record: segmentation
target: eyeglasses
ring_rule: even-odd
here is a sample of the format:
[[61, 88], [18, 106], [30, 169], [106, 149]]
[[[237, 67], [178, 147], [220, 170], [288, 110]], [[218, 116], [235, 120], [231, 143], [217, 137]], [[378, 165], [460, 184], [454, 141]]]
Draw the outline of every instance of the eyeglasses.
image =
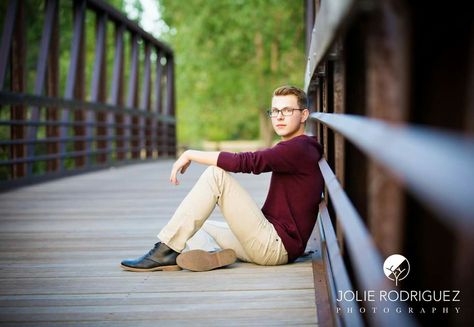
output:
[[279, 109], [275, 108], [271, 108], [271, 109], [267, 111], [268, 116], [273, 118], [277, 117], [280, 112], [281, 112], [283, 116], [290, 116], [292, 115], [294, 110], [299, 110], [301, 111], [305, 109], [296, 108], [292, 108], [286, 107], [285, 108]]

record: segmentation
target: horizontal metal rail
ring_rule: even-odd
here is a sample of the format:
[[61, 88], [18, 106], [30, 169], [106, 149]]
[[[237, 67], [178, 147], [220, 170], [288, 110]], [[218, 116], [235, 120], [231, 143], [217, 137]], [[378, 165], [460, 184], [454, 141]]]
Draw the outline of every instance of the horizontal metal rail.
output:
[[347, 25], [349, 16], [355, 11], [356, 7], [357, 1], [353, 0], [331, 0], [329, 1], [321, 1], [321, 6], [319, 9], [311, 36], [311, 42], [308, 55], [308, 62], [306, 66], [305, 79], [305, 90], [308, 91], [310, 84], [316, 77], [315, 70], [329, 51], [336, 37], [340, 33], [342, 28]]
[[[391, 289], [390, 285], [382, 272], [383, 262], [369, 232], [363, 223], [362, 219], [341, 186], [325, 159], [320, 159], [319, 165], [325, 182], [339, 221], [345, 233], [345, 238], [347, 242], [347, 246], [358, 284], [362, 290], [373, 290], [377, 292]], [[326, 238], [329, 261], [333, 270], [334, 282], [337, 291], [347, 291], [351, 284], [345, 279], [344, 265], [339, 258], [339, 249], [335, 235], [326, 209], [321, 212], [321, 222], [325, 235], [329, 235], [329, 239]], [[396, 313], [396, 309], [405, 306], [400, 302], [389, 301], [383, 303], [383, 307], [388, 309], [389, 313], [381, 315], [373, 315], [369, 318], [378, 326], [392, 326], [396, 316], [396, 326], [416, 326], [412, 319], [403, 314]], [[347, 319], [351, 323], [347, 326], [358, 325], [359, 321], [352, 317]], [[377, 296], [371, 304], [382, 307], [382, 303]]]
[[388, 169], [401, 181], [407, 185], [408, 189], [428, 206], [438, 211], [438, 215], [445, 225], [453, 227], [461, 233], [465, 233], [474, 230], [474, 202], [471, 197], [474, 191], [474, 139], [427, 128], [409, 126], [398, 126], [378, 120], [365, 118], [360, 116], [336, 114], [312, 113], [311, 118], [321, 122], [343, 136], [373, 159]]
[[[326, 277], [329, 282], [330, 280], [329, 297], [333, 308], [338, 308], [342, 311], [339, 313], [333, 310], [333, 315], [336, 322], [338, 317], [343, 318], [345, 326], [364, 326], [361, 316], [358, 312], [358, 307], [354, 308], [354, 305], [346, 301], [337, 302], [337, 295], [336, 290], [343, 291], [353, 290], [353, 287], [343, 260], [336, 235], [330, 219], [329, 213], [325, 201], [321, 201], [319, 208], [319, 214], [320, 214], [318, 222], [320, 229], [321, 239], [325, 244], [324, 250], [326, 255], [325, 259], [326, 267]], [[348, 313], [351, 308], [352, 308], [353, 313]]]
[[89, 110], [95, 112], [100, 112], [118, 114], [126, 114], [130, 116], [151, 118], [168, 123], [175, 123], [176, 119], [174, 117], [154, 112], [147, 111], [134, 108], [120, 106], [103, 103], [57, 98], [27, 94], [17, 93], [4, 91], [0, 91], [0, 106], [6, 105], [17, 106], [21, 105], [26, 106], [31, 106], [46, 107], [62, 109], [68, 109], [72, 111], [78, 111]]
[[[105, 141], [112, 141], [135, 140], [139, 140], [142, 138], [138, 136], [111, 136], [113, 137], [105, 136], [99, 136], [91, 137], [83, 136], [85, 137], [78, 136], [76, 137], [54, 138], [34, 139], [19, 140], [9, 141], [0, 141], [0, 145], [10, 145], [33, 144], [46, 144], [50, 143], [73, 142], [78, 142]], [[153, 141], [156, 141], [160, 138], [154, 137], [148, 138]]]
[[39, 155], [32, 157], [27, 157], [19, 159], [0, 161], [0, 165], [8, 165], [21, 163], [25, 163], [39, 161], [46, 161], [50, 160], [61, 159], [74, 158], [82, 156], [91, 156], [99, 154], [108, 154], [120, 152], [124, 152], [146, 150], [154, 150], [154, 147], [125, 147], [127, 148], [107, 149], [102, 149], [87, 151], [73, 151], [62, 154]]

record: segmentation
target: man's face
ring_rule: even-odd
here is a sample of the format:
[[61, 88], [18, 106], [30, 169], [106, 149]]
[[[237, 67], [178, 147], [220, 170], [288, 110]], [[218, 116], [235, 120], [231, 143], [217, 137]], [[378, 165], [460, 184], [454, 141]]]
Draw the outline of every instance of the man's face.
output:
[[[289, 116], [285, 116], [280, 111], [276, 117], [271, 117], [273, 127], [276, 133], [284, 140], [290, 139], [298, 133], [303, 126], [302, 126], [308, 115], [301, 110], [293, 110], [293, 114]], [[285, 108], [300, 109], [298, 105], [297, 98], [295, 95], [287, 95], [283, 96], [274, 96], [272, 99], [272, 109], [281, 109]]]

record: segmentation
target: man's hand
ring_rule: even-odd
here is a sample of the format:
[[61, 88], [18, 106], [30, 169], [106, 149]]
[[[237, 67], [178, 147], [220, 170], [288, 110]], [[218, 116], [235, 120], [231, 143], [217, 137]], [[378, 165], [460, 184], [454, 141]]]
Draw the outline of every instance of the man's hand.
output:
[[175, 185], [179, 185], [179, 182], [177, 178], [177, 173], [179, 172], [183, 175], [189, 166], [190, 166], [191, 162], [190, 158], [188, 156], [186, 150], [176, 161], [173, 165], [170, 177], [170, 182]]
[[219, 152], [198, 151], [194, 150], [186, 150], [176, 161], [173, 165], [170, 177], [170, 182], [176, 185], [179, 185], [177, 178], [178, 171], [182, 174], [185, 172], [190, 165], [192, 161], [202, 164], [208, 165], [212, 165], [216, 166], [218, 157], [219, 156]]

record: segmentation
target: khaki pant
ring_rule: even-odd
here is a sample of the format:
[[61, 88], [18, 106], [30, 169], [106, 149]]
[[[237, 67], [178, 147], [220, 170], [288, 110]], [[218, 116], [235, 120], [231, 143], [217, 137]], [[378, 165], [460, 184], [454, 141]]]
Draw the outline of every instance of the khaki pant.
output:
[[[257, 205], [247, 192], [230, 174], [218, 167], [211, 166], [206, 169], [190, 192], [182, 202], [169, 222], [161, 231], [158, 236], [160, 240], [176, 251], [181, 252], [185, 249], [187, 241], [191, 239], [200, 228], [212, 237], [220, 248], [229, 248], [234, 250], [240, 260], [256, 263], [262, 265], [280, 265], [288, 262], [288, 255], [281, 240], [272, 224], [267, 220]], [[227, 223], [206, 221], [217, 204], [220, 208]]]

